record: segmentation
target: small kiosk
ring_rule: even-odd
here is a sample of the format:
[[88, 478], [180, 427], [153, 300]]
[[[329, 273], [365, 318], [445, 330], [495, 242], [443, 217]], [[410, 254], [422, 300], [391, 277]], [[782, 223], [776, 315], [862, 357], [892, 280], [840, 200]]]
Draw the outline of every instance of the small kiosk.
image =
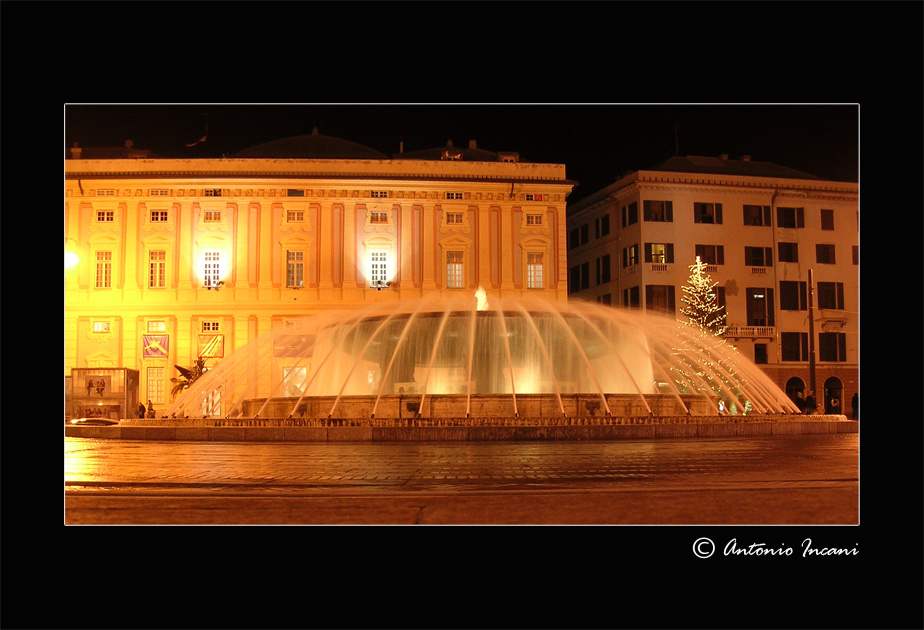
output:
[[137, 411], [139, 404], [139, 371], [126, 368], [72, 368], [70, 381], [72, 390], [70, 395], [73, 417], [104, 418], [114, 420], [137, 417]]

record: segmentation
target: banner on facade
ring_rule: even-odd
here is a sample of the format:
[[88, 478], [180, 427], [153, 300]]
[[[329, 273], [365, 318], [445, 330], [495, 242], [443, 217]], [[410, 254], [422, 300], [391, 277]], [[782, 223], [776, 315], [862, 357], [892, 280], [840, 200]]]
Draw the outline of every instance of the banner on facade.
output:
[[169, 336], [164, 334], [162, 335], [153, 335], [145, 334], [143, 337], [143, 358], [165, 358], [168, 356], [169, 344]]
[[223, 358], [224, 343], [222, 334], [198, 334], [198, 356], [205, 358]]

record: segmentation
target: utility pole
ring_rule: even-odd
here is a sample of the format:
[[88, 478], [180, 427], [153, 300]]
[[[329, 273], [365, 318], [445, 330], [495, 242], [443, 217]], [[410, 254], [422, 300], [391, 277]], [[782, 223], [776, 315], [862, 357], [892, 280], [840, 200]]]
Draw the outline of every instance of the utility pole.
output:
[[809, 360], [809, 377], [810, 383], [809, 387], [816, 400], [817, 405], [818, 395], [816, 389], [815, 341], [814, 328], [814, 292], [813, 269], [808, 269], [808, 298], [809, 338], [808, 342]]

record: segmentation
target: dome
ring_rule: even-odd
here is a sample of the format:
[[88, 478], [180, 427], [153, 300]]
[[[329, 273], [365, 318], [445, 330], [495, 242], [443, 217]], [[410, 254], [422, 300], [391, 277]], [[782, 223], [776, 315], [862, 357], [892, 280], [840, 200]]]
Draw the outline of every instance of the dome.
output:
[[316, 126], [312, 134], [279, 139], [261, 144], [230, 155], [229, 158], [297, 159], [388, 159], [388, 156], [363, 145], [349, 141], [319, 134]]

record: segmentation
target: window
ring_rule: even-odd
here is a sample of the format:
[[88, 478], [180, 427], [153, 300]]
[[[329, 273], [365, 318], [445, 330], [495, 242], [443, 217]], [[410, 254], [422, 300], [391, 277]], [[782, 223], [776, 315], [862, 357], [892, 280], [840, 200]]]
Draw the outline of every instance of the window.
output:
[[98, 189], [96, 193], [98, 197], [99, 196], [105, 196], [110, 197], [115, 195], [115, 189]]
[[569, 271], [569, 292], [574, 292], [587, 289], [590, 287], [589, 271], [589, 263], [585, 262], [585, 263], [572, 267]]
[[859, 247], [857, 246], [852, 246], [852, 261], [853, 265], [858, 265], [859, 263]]
[[622, 226], [625, 227], [634, 224], [638, 222], [638, 202], [632, 202], [631, 204], [622, 207]]
[[822, 309], [827, 309], [844, 310], [844, 287], [843, 283], [827, 282], [818, 282], [817, 289], [818, 307]]
[[96, 212], [96, 222], [114, 222], [114, 211], [105, 211], [101, 210]]
[[596, 259], [596, 275], [597, 285], [607, 283], [611, 281], [611, 260], [609, 254]]
[[716, 203], [710, 203], [694, 202], [694, 222], [704, 224], [723, 224], [722, 213], [722, 204]]
[[778, 242], [778, 258], [780, 262], [798, 262], [798, 243], [792, 242]]
[[784, 332], [780, 334], [781, 344], [781, 361], [809, 361], [808, 342], [808, 334], [803, 332]]
[[203, 287], [219, 286], [221, 280], [220, 259], [220, 251], [205, 251], [203, 259]]
[[152, 320], [147, 322], [147, 332], [166, 332], [166, 322], [162, 320]]
[[743, 222], [745, 226], [771, 226], [771, 217], [770, 206], [750, 205], [743, 205]]
[[166, 251], [159, 250], [149, 251], [149, 288], [166, 288]]
[[610, 231], [610, 218], [608, 214], [601, 216], [595, 220], [595, 224], [596, 238], [601, 238], [601, 237], [609, 235]]
[[304, 190], [302, 189], [287, 189], [287, 196], [290, 197], [304, 197]]
[[831, 209], [820, 209], [821, 217], [821, 230], [834, 230], [834, 211]]
[[388, 223], [389, 216], [387, 211], [372, 211], [370, 214], [370, 222], [374, 224], [383, 224]]
[[98, 251], [96, 254], [96, 277], [95, 288], [111, 288], [112, 276], [112, 252], [106, 251]]
[[304, 251], [287, 251], [286, 280], [286, 287], [293, 288], [304, 287]]
[[818, 335], [819, 361], [844, 362], [847, 360], [846, 353], [846, 334], [834, 332], [823, 332]]
[[754, 364], [767, 364], [768, 362], [767, 344], [762, 344], [754, 343]]
[[780, 207], [777, 210], [777, 227], [784, 228], [804, 228], [804, 208]]
[[221, 222], [222, 214], [221, 210], [205, 210], [203, 218], [204, 222]]
[[305, 388], [307, 384], [307, 367], [283, 367], [283, 373], [284, 395], [288, 397], [295, 397], [300, 396], [305, 392]]
[[752, 247], [745, 246], [745, 264], [749, 266], [756, 266], [760, 267], [764, 266], [768, 267], [773, 265], [772, 258], [772, 248]]
[[222, 189], [204, 189], [204, 197], [218, 197], [222, 196]]
[[168, 210], [150, 210], [150, 222], [168, 222]]
[[589, 243], [589, 226], [586, 224], [581, 226], [580, 231], [580, 244], [583, 245]]
[[304, 210], [287, 210], [287, 223], [300, 223], [304, 222]]
[[164, 381], [165, 377], [164, 374], [165, 368], [161, 367], [149, 367], [146, 372], [147, 376], [147, 397], [150, 402], [157, 404], [164, 404]]
[[525, 195], [526, 201], [543, 201], [543, 194], [527, 194]]
[[724, 246], [720, 245], [705, 245], [697, 244], [695, 247], [695, 255], [699, 257], [702, 262], [708, 265], [724, 265]]
[[599, 304], [606, 305], [612, 305], [612, 295], [608, 293], [597, 297], [596, 300]]
[[464, 263], [463, 252], [453, 251], [447, 252], [447, 288], [463, 288], [464, 284]]
[[540, 252], [527, 252], [527, 287], [531, 289], [539, 289], [543, 288], [543, 254]]
[[446, 195], [446, 199], [454, 199], [459, 200], [463, 199], [463, 193], [461, 192], [447, 192]]
[[150, 196], [158, 196], [167, 197], [170, 193], [169, 189], [150, 189]]
[[672, 285], [646, 285], [646, 309], [656, 312], [673, 316], [675, 313], [675, 287]]
[[370, 255], [370, 280], [372, 286], [383, 286], [387, 283], [389, 278], [387, 262], [387, 251], [373, 251]]
[[807, 310], [807, 283], [796, 281], [780, 281], [780, 309], [798, 311], [803, 310]]
[[639, 248], [638, 244], [635, 244], [623, 249], [623, 266], [624, 268], [636, 265], [639, 261]]
[[645, 262], [671, 264], [674, 262], [673, 243], [645, 243]]
[[111, 333], [111, 322], [107, 321], [94, 321], [92, 325], [93, 331], [95, 333]]
[[643, 213], [645, 221], [656, 222], [673, 222], [672, 201], [663, 201], [647, 200], [643, 202]]
[[543, 225], [543, 216], [540, 214], [526, 214], [526, 225], [539, 226]]
[[589, 230], [588, 225], [585, 224], [579, 228], [572, 229], [569, 234], [569, 248], [574, 249], [589, 242]]
[[834, 244], [816, 244], [816, 262], [819, 264], [835, 264], [835, 248]]
[[624, 306], [634, 308], [640, 307], [640, 288], [636, 286], [628, 288], [623, 290], [623, 302]]
[[463, 222], [463, 214], [460, 212], [448, 212], [446, 215], [446, 223], [452, 225], [461, 225]]
[[746, 300], [747, 322], [747, 326], [774, 326], [773, 292], [773, 288], [746, 288]]
[[[387, 198], [387, 191], [371, 191], [371, 197], [374, 198]], [[450, 197], [446, 196], [448, 197], [446, 198], [452, 198]]]
[[220, 322], [216, 320], [203, 320], [201, 323], [201, 332], [218, 332], [220, 329]]

